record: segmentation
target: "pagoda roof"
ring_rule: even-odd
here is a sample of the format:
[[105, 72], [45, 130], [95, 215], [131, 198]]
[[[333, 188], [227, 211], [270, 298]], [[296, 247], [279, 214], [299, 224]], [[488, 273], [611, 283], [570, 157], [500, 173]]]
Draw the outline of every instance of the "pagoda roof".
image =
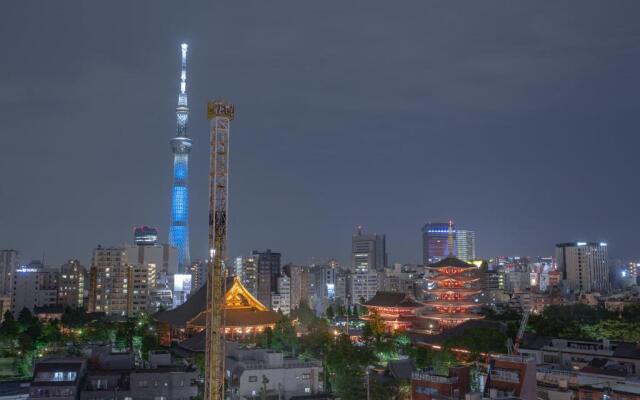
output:
[[458, 293], [464, 295], [470, 295], [475, 294], [481, 292], [481, 290], [480, 289], [472, 288], [454, 288], [438, 287], [427, 291], [429, 292], [427, 293], [438, 294], [449, 293], [453, 292], [454, 293]]
[[442, 268], [451, 267], [467, 269], [475, 269], [479, 268], [475, 265], [467, 263], [457, 258], [449, 256], [435, 263], [430, 264], [428, 267], [430, 269], [438, 269]]
[[[274, 323], [279, 319], [279, 314], [271, 311], [256, 299], [242, 284], [237, 276], [227, 280], [227, 285], [230, 287], [225, 294], [225, 322], [230, 327], [232, 322], [240, 323], [245, 322], [249, 325], [258, 325]], [[207, 285], [205, 284], [199, 289], [181, 305], [171, 310], [161, 311], [153, 315], [154, 319], [160, 322], [165, 322], [176, 327], [186, 327], [187, 323], [198, 325], [196, 321], [204, 316], [207, 308]], [[267, 313], [263, 315], [257, 315], [260, 313]], [[246, 326], [244, 325], [234, 325], [237, 326]], [[272, 322], [263, 322], [273, 320]]]
[[462, 320], [479, 319], [483, 319], [484, 315], [473, 313], [446, 313], [430, 312], [428, 313], [424, 313], [422, 316], [429, 319], [440, 320]]
[[[227, 309], [224, 316], [224, 327], [227, 328], [249, 327], [269, 325], [272, 325], [282, 318], [280, 314], [276, 312], [267, 310], [246, 309]], [[187, 322], [191, 325], [204, 328], [206, 325], [206, 312], [202, 311], [197, 317]]]
[[447, 281], [452, 281], [471, 282], [479, 280], [480, 278], [478, 277], [462, 275], [450, 276], [452, 275], [439, 275], [428, 279], [438, 282]]
[[442, 300], [437, 299], [435, 300], [429, 300], [425, 302], [427, 306], [433, 306], [456, 307], [471, 307], [480, 306], [481, 304], [471, 301], [464, 300], [460, 301]]
[[362, 305], [369, 307], [379, 307], [402, 308], [420, 308], [424, 307], [424, 304], [417, 302], [409, 295], [405, 293], [379, 291], [369, 300]]

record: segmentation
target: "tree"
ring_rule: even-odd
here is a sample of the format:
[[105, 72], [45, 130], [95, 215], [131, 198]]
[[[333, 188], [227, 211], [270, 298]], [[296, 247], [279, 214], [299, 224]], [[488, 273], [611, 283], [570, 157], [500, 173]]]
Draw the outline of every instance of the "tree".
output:
[[261, 400], [266, 400], [267, 398], [268, 393], [267, 388], [267, 384], [269, 383], [269, 379], [265, 376], [267, 375], [262, 375], [262, 386], [260, 390], [260, 396]]
[[28, 327], [33, 321], [33, 317], [31, 311], [25, 307], [20, 311], [17, 321], [22, 331], [26, 330]]
[[14, 318], [12, 313], [10, 311], [6, 311], [3, 318], [2, 324], [0, 324], [0, 336], [5, 338], [12, 339], [18, 334], [18, 327], [17, 323]]
[[331, 343], [327, 356], [327, 366], [330, 376], [330, 381], [332, 389], [344, 400], [348, 400], [363, 399], [364, 393], [366, 368], [375, 361], [373, 353], [364, 347], [360, 346], [355, 346], [347, 335], [344, 334], [337, 337], [335, 341]]
[[290, 319], [283, 315], [280, 320], [278, 320], [274, 326], [271, 347], [272, 349], [288, 353], [295, 355], [298, 348], [298, 342], [296, 333]]
[[271, 327], [267, 327], [262, 333], [258, 334], [256, 338], [256, 342], [260, 347], [268, 349], [271, 348], [273, 339], [273, 331]]
[[66, 307], [62, 316], [61, 321], [64, 326], [68, 328], [81, 328], [87, 324], [87, 316], [86, 312], [84, 308], [79, 308], [75, 309], [70, 307]]
[[506, 344], [507, 339], [506, 335], [496, 329], [490, 328], [479, 327], [475, 328], [469, 328], [465, 330], [459, 335], [447, 338], [444, 342], [445, 348], [461, 348], [471, 351], [470, 359], [477, 359], [481, 353], [487, 353], [491, 352], [498, 353], [502, 353], [506, 351]]
[[331, 321], [333, 321], [335, 317], [335, 313], [333, 307], [330, 305], [329, 305], [326, 310], [326, 317]]

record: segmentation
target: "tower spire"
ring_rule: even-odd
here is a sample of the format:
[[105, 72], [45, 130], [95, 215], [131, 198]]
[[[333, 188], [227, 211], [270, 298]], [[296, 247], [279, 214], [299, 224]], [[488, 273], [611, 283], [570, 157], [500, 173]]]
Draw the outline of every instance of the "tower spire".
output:
[[453, 257], [454, 256], [453, 247], [454, 240], [453, 231], [453, 224], [452, 220], [449, 220], [448, 237], [448, 252], [449, 257]]

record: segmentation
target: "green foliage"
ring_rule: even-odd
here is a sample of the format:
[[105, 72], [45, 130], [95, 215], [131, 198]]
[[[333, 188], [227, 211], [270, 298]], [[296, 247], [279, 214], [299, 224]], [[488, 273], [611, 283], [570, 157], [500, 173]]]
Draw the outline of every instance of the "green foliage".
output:
[[504, 353], [506, 349], [507, 336], [496, 329], [480, 327], [478, 328], [472, 328], [464, 330], [461, 335], [451, 337], [445, 340], [444, 345], [447, 348], [462, 348], [471, 351], [471, 359], [478, 359], [481, 353], [493, 352], [496, 353]]
[[264, 330], [264, 331], [256, 336], [256, 342], [260, 347], [265, 348], [271, 348], [273, 340], [273, 332], [272, 328], [268, 327]]
[[62, 316], [61, 321], [64, 327], [71, 328], [82, 328], [88, 323], [86, 311], [84, 308], [80, 308], [74, 309], [75, 308], [66, 307]]
[[2, 324], [0, 324], [0, 336], [4, 338], [14, 338], [18, 333], [18, 325], [14, 318], [12, 313], [10, 311], [6, 311], [3, 318]]
[[[554, 305], [546, 307], [540, 316], [533, 315], [531, 316], [529, 325], [536, 334], [544, 336], [575, 337], [580, 337], [589, 338], [594, 335], [593, 330], [589, 331], [589, 327], [597, 325], [606, 320], [616, 320], [618, 316], [614, 313], [610, 313], [603, 309], [581, 304], [562, 306]], [[632, 316], [635, 311], [631, 308], [628, 313]], [[600, 336], [596, 338], [609, 337], [607, 336]], [[602, 332], [606, 331], [612, 333], [605, 329]]]
[[415, 364], [417, 369], [434, 368], [439, 373], [447, 374], [449, 366], [456, 364], [457, 362], [455, 355], [450, 351], [446, 349], [440, 350], [435, 350], [424, 347], [414, 347], [409, 350], [409, 355]]
[[330, 305], [329, 305], [326, 310], [326, 316], [329, 320], [333, 320], [335, 317], [335, 313], [333, 307]]
[[375, 361], [373, 353], [363, 346], [357, 346], [352, 343], [347, 335], [340, 335], [330, 346], [327, 356], [327, 366], [330, 376], [331, 386], [341, 399], [347, 400], [360, 399], [364, 398], [364, 393], [365, 389], [364, 380], [367, 366]]
[[273, 334], [270, 347], [269, 348], [293, 355], [295, 355], [299, 347], [295, 329], [292, 324], [291, 320], [285, 316], [283, 316], [276, 323], [273, 330]]
[[581, 327], [582, 336], [589, 339], [598, 340], [602, 338], [606, 338], [614, 340], [619, 340], [631, 342], [640, 342], [640, 324], [637, 319], [635, 320], [604, 320], [592, 325], [586, 325]]

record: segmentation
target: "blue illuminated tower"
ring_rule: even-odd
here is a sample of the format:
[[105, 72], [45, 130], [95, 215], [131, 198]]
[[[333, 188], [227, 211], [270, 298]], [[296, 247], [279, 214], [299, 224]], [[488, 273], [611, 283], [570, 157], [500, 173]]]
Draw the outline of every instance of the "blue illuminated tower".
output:
[[178, 105], [176, 109], [177, 123], [177, 129], [176, 136], [170, 141], [174, 158], [174, 170], [171, 196], [172, 200], [171, 209], [171, 223], [169, 233], [169, 243], [178, 248], [178, 259], [180, 271], [184, 270], [190, 264], [189, 229], [188, 225], [189, 215], [188, 164], [189, 155], [192, 144], [187, 131], [189, 112], [187, 101], [186, 84], [186, 57], [188, 45], [183, 43], [181, 47], [181, 78]]

